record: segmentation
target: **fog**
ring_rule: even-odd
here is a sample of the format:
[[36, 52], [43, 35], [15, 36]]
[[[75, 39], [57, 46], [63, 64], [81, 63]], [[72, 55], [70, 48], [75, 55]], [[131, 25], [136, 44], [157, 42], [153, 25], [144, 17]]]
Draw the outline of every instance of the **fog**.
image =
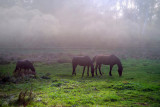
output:
[[0, 0], [0, 47], [2, 48], [6, 47], [21, 48], [33, 48], [68, 47], [93, 47], [97, 48], [101, 47], [105, 48], [126, 47], [136, 47], [140, 46], [144, 47], [152, 47], [160, 45], [160, 1], [158, 0], [94, 0]]

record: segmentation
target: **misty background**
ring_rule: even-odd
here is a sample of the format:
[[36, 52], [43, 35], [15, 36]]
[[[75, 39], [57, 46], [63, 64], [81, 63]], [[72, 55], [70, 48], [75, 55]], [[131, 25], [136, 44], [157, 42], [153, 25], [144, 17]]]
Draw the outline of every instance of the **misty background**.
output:
[[106, 48], [129, 47], [160, 47], [160, 0], [0, 0], [0, 47], [3, 48], [39, 48], [62, 47], [93, 47], [100, 48], [98, 47]]

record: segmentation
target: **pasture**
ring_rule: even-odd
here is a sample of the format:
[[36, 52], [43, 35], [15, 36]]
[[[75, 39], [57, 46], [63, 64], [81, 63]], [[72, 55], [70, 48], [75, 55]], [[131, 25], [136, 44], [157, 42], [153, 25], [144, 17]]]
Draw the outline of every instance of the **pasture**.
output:
[[[32, 91], [32, 99], [28, 100], [26, 98], [26, 105], [30, 107], [41, 106], [45, 106], [49, 107], [54, 106], [98, 106], [98, 107], [105, 106], [150, 106], [156, 107], [160, 106], [160, 61], [158, 56], [153, 51], [148, 54], [145, 57], [142, 52], [132, 51], [123, 51], [115, 50], [117, 51], [95, 50], [93, 49], [86, 51], [86, 49], [78, 49], [80, 50], [70, 49], [36, 50], [28, 50], [17, 50], [13, 51], [9, 50], [1, 50], [1, 56], [3, 60], [6, 55], [6, 59], [12, 62], [8, 64], [0, 64], [0, 76], [1, 80], [5, 77], [13, 77], [12, 73], [15, 68], [15, 61], [19, 59], [28, 59], [34, 62], [34, 66], [36, 70], [37, 74], [37, 78], [32, 78], [26, 77], [17, 79], [13, 78], [9, 81], [0, 83], [0, 106], [18, 106], [17, 100], [20, 92], [24, 91], [27, 89]], [[82, 79], [82, 75], [83, 67], [78, 66], [76, 70], [77, 75], [72, 77], [72, 69], [71, 60], [72, 56], [77, 55], [84, 55], [88, 54], [92, 58], [95, 54], [100, 54], [105, 53], [115, 53], [121, 60], [123, 67], [123, 72], [122, 77], [119, 77], [117, 70], [117, 66], [113, 66], [112, 76], [109, 76], [109, 66], [102, 66], [102, 72], [103, 76], [100, 75], [98, 70], [98, 76], [91, 77], [91, 71], [89, 77], [87, 77], [87, 68]]]

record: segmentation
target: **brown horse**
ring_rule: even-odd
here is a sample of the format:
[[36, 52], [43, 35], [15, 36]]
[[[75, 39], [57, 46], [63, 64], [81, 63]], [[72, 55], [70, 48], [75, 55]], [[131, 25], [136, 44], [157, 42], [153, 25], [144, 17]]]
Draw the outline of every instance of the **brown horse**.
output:
[[20, 73], [23, 68], [25, 70], [24, 74], [29, 74], [30, 73], [29, 70], [33, 71], [31, 73], [31, 74], [36, 75], [35, 69], [33, 65], [30, 61], [26, 60], [22, 60], [24, 61], [17, 61], [15, 71], [14, 69], [14, 73], [16, 73], [18, 69], [18, 73], [19, 71]]
[[123, 68], [120, 60], [117, 56], [113, 55], [98, 55], [94, 57], [92, 61], [93, 63], [96, 62], [96, 68], [95, 66], [96, 72], [96, 76], [97, 74], [97, 68], [99, 68], [99, 71], [102, 76], [101, 70], [101, 66], [102, 64], [106, 65], [110, 65], [110, 70], [109, 75], [112, 76], [111, 72], [114, 65], [117, 64], [118, 66], [118, 72], [120, 77], [122, 74]]
[[86, 65], [88, 68], [87, 76], [88, 75], [89, 77], [89, 68], [91, 65], [91, 69], [92, 77], [94, 77], [94, 67], [92, 61], [89, 56], [75, 56], [74, 58], [73, 56], [72, 63], [73, 70], [72, 75], [75, 74], [76, 76], [75, 68], [76, 70], [77, 65], [84, 66], [82, 76], [83, 77]]

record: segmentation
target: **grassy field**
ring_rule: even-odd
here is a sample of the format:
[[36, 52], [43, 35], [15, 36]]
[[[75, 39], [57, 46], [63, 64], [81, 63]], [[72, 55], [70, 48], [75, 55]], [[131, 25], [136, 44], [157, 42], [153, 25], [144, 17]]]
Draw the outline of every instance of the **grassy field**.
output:
[[[43, 106], [41, 107], [48, 106], [46, 107], [57, 106], [94, 106], [98, 107], [103, 106], [143, 106], [160, 107], [160, 59], [157, 49], [153, 50], [143, 50], [139, 49], [138, 51], [130, 49], [118, 50], [114, 51], [110, 50], [80, 49], [66, 49], [62, 48], [62, 49], [11, 49], [0, 49], [0, 56], [0, 106], [4, 107], [11, 106], [18, 106], [27, 105], [28, 107]], [[89, 55], [92, 57], [97, 54], [101, 54], [104, 53], [114, 53], [121, 59], [124, 70], [122, 76], [123, 77], [119, 77], [117, 70], [117, 66], [114, 66], [112, 73], [112, 77], [109, 76], [109, 66], [102, 66], [103, 77], [99, 75], [91, 78], [91, 72], [89, 77], [87, 77], [87, 72], [85, 72], [85, 76], [82, 78], [82, 73], [83, 67], [78, 66], [76, 70], [77, 74], [76, 76], [72, 76], [72, 69], [71, 60], [73, 56], [78, 55]], [[37, 74], [37, 78], [28, 77], [20, 78], [15, 78], [12, 73], [15, 68], [15, 62], [21, 59], [28, 59], [33, 62], [36, 69]], [[25, 92], [27, 89], [28, 91], [25, 98], [25, 104], [20, 103], [18, 100], [20, 92]], [[33, 93], [32, 94], [32, 98], [29, 97], [29, 92]], [[9, 78], [8, 80], [4, 82], [4, 78]]]
[[[37, 72], [38, 77], [36, 79], [32, 78], [26, 78], [19, 82], [15, 83], [8, 82], [4, 84], [0, 84], [0, 106], [19, 106], [16, 102], [18, 98], [20, 91], [24, 91], [31, 88], [34, 94], [34, 98], [28, 102], [27, 106], [152, 106], [156, 107], [160, 106], [160, 61], [158, 60], [130, 59], [121, 60], [124, 68], [123, 75], [122, 78], [118, 76], [117, 68], [115, 65], [112, 72], [113, 76], [111, 77], [108, 75], [109, 67], [104, 65], [102, 68], [103, 76], [96, 76], [92, 78], [91, 75], [87, 78], [87, 72], [85, 72], [85, 76], [83, 78], [81, 77], [82, 71], [82, 67], [78, 67], [76, 76], [71, 75], [72, 71], [72, 67], [70, 63], [61, 63], [63, 64], [57, 63], [52, 64], [36, 63], [34, 64]], [[1, 75], [5, 74], [11, 76], [13, 71], [15, 67], [15, 64], [10, 64], [6, 65], [0, 65]], [[41, 77], [47, 74], [50, 79], [42, 79]]]

